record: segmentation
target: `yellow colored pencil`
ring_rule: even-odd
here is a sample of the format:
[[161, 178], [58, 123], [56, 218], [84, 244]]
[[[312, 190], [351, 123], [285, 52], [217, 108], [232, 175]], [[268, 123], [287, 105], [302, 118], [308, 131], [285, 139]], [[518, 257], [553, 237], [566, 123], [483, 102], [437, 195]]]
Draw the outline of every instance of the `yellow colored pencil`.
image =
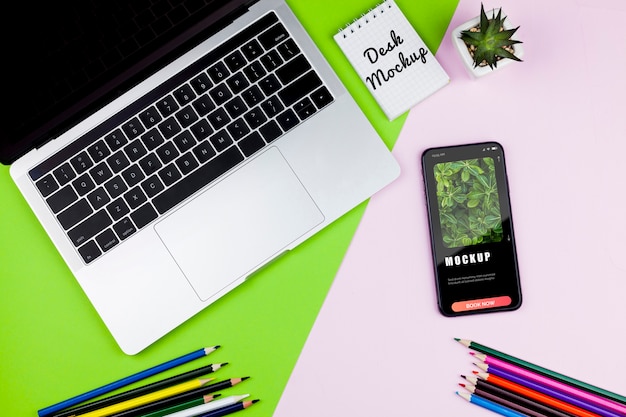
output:
[[189, 391], [201, 387], [215, 378], [207, 378], [203, 379], [195, 379], [138, 397], [98, 409], [74, 417], [103, 417], [107, 416], [147, 404], [156, 401]]

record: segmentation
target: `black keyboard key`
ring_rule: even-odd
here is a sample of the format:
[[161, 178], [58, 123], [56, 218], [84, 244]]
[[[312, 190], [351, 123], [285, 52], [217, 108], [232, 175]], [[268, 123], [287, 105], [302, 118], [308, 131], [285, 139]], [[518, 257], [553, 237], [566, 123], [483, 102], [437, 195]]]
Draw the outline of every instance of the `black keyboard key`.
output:
[[117, 176], [107, 182], [104, 186], [107, 191], [112, 198], [116, 198], [128, 189], [127, 185], [124, 182], [121, 177]]
[[68, 232], [68, 235], [73, 244], [77, 247], [83, 244], [106, 228], [111, 225], [112, 221], [105, 210], [100, 210], [88, 218]]
[[276, 121], [277, 120], [283, 130], [286, 131], [296, 126], [299, 122], [299, 120], [295, 113], [290, 109], [288, 109], [276, 117]]
[[198, 140], [202, 140], [207, 138], [213, 131], [213, 130], [206, 119], [202, 119], [195, 124], [191, 126], [190, 130], [195, 138]]
[[216, 151], [213, 148], [208, 141], [201, 141], [192, 151], [200, 163], [204, 163], [216, 155]]
[[187, 128], [192, 124], [199, 119], [198, 115], [197, 115], [190, 104], [176, 113], [175, 117], [183, 128]]
[[230, 117], [234, 119], [244, 113], [248, 108], [241, 97], [237, 96], [231, 100], [224, 105]]
[[258, 132], [253, 132], [239, 142], [239, 147], [246, 157], [248, 157], [264, 147], [265, 143], [261, 136]]
[[47, 202], [52, 211], [56, 214], [67, 207], [72, 203], [78, 199], [78, 196], [72, 187], [67, 186], [60, 189], [59, 191], [47, 198]]
[[213, 112], [207, 116], [207, 118], [211, 124], [211, 125], [215, 130], [219, 129], [227, 124], [231, 120], [224, 109], [224, 108], [220, 107]]
[[136, 116], [126, 122], [121, 126], [124, 133], [126, 134], [127, 138], [131, 139], [135, 138], [145, 131], [145, 129]]
[[159, 171], [158, 174], [161, 180], [165, 186], [169, 186], [182, 177], [181, 173], [179, 171], [176, 167], [174, 163], [171, 163]]
[[148, 176], [156, 172], [162, 165], [162, 164], [158, 158], [155, 154], [149, 154], [138, 162], [147, 177]]
[[82, 199], [77, 202], [69, 207], [64, 211], [57, 215], [57, 218], [62, 227], [67, 230], [80, 222], [88, 216], [93, 212], [86, 199]]
[[304, 120], [312, 115], [317, 111], [311, 100], [307, 97], [306, 97], [294, 104], [293, 108], [300, 119]]
[[300, 50], [293, 40], [294, 39], [289, 39], [278, 46], [277, 49], [281, 55], [284, 60], [286, 61], [292, 58], [298, 54]]
[[98, 185], [109, 179], [112, 175], [111, 171], [105, 162], [101, 162], [101, 163], [97, 165], [90, 170], [90, 173], [94, 180]]
[[265, 94], [267, 96], [271, 95], [276, 92], [281, 88], [279, 81], [274, 74], [270, 74], [266, 76], [266, 77], [259, 81], [259, 85], [262, 90]]
[[267, 117], [265, 115], [258, 106], [257, 106], [245, 114], [244, 117], [245, 120], [251, 129], [256, 129], [267, 121]]
[[232, 138], [236, 141], [240, 140], [242, 138], [250, 132], [250, 128], [247, 125], [242, 118], [238, 118], [230, 124], [226, 128]]
[[85, 171], [93, 165], [93, 163], [85, 151], [84, 151], [70, 159], [70, 162], [76, 172], [79, 174]]
[[223, 83], [218, 85], [208, 92], [213, 100], [218, 106], [224, 103], [233, 96], [231, 91], [230, 91], [225, 83]]
[[108, 163], [114, 173], [118, 173], [129, 165], [130, 163], [128, 159], [122, 150], [120, 150], [109, 157], [107, 160]]
[[246, 78], [242, 72], [238, 72], [228, 79], [227, 78], [226, 83], [234, 94], [237, 94], [250, 85], [249, 81]]
[[84, 195], [95, 188], [95, 185], [93, 181], [86, 172], [71, 183], [80, 196]]
[[134, 162], [144, 156], [147, 152], [145, 147], [139, 139], [135, 139], [124, 148], [124, 150], [130, 161]]
[[235, 72], [247, 64], [247, 62], [243, 55], [240, 51], [236, 50], [224, 58], [224, 61], [226, 65], [231, 72]]
[[309, 72], [286, 87], [277, 94], [286, 106], [290, 106], [294, 103], [310, 93], [323, 84], [321, 80], [314, 71], [309, 71]]
[[164, 185], [159, 179], [157, 175], [153, 175], [141, 183], [141, 186], [146, 195], [150, 198], [153, 197], [164, 189]]
[[68, 163], [65, 163], [53, 171], [54, 176], [58, 182], [61, 187], [76, 177], [76, 174]]
[[260, 58], [260, 61], [268, 72], [272, 72], [281, 65], [283, 61], [279, 54], [274, 50], [272, 50]]
[[260, 103], [261, 101], [265, 99], [265, 95], [261, 91], [255, 84], [242, 93], [241, 96], [249, 107], [253, 106]]
[[136, 232], [136, 228], [132, 222], [127, 216], [115, 224], [113, 225], [113, 229], [119, 238], [120, 240], [124, 240]]
[[196, 143], [196, 142], [192, 135], [190, 131], [184, 131], [173, 139], [173, 140], [177, 147], [180, 152], [183, 153], [188, 150], [192, 148]]
[[148, 129], [154, 126], [163, 119], [162, 117], [153, 105], [140, 113], [139, 117], [142, 122]]
[[88, 264], [100, 256], [102, 252], [94, 241], [91, 241], [79, 248], [78, 250], [85, 263]]
[[190, 83], [195, 92], [199, 95], [207, 91], [213, 85], [206, 73], [200, 73], [190, 81]]
[[269, 122], [259, 128], [259, 132], [263, 137], [266, 142], [271, 142], [281, 136], [283, 132], [279, 126], [274, 120], [270, 120]]
[[96, 211], [101, 208], [110, 201], [110, 197], [104, 188], [100, 187], [95, 190], [86, 196], [88, 200]]
[[180, 106], [184, 106], [189, 103], [195, 99], [196, 95], [191, 86], [187, 84], [184, 84], [172, 93], [174, 96], [180, 105]]
[[153, 128], [147, 132], [140, 137], [143, 143], [148, 150], [154, 150], [165, 141], [163, 137], [157, 128]]
[[290, 61], [282, 67], [277, 70], [276, 74], [280, 81], [285, 85], [291, 82], [306, 72], [311, 68], [311, 65], [303, 55], [299, 55], [298, 57]]
[[43, 197], [47, 197], [55, 191], [59, 189], [59, 184], [55, 180], [52, 175], [53, 174], [48, 174], [42, 178], [38, 181], [37, 181], [36, 185]]
[[171, 138], [182, 130], [182, 129], [174, 117], [170, 117], [164, 121], [159, 124], [158, 127], [161, 132], [166, 139], [170, 139]]
[[140, 229], [144, 227], [152, 221], [158, 217], [158, 214], [155, 210], [150, 203], [147, 203], [142, 206], [131, 214], [130, 216], [133, 221], [138, 229]]
[[233, 143], [232, 139], [226, 130], [222, 129], [214, 134], [209, 139], [214, 148], [219, 152], [223, 151], [225, 149]]
[[167, 96], [163, 97], [160, 101], [156, 103], [158, 109], [164, 117], [167, 117], [174, 113], [179, 107], [177, 103], [172, 96]]
[[133, 187], [146, 177], [138, 165], [132, 165], [121, 173], [124, 180], [125, 180], [129, 187]]
[[124, 194], [124, 198], [126, 202], [131, 209], [135, 209], [142, 204], [147, 201], [147, 198], [139, 186], [132, 189]]
[[259, 40], [263, 47], [268, 50], [275, 46], [284, 40], [288, 38], [288, 34], [285, 28], [280, 24], [276, 24], [271, 28], [260, 35], [259, 36]]
[[119, 149], [129, 141], [120, 129], [117, 129], [105, 136], [105, 140], [110, 149], [114, 152]]
[[170, 162], [179, 155], [179, 151], [176, 149], [175, 145], [171, 142], [167, 142], [155, 151], [160, 158], [164, 165]]
[[249, 81], [253, 83], [257, 81], [267, 74], [263, 66], [257, 61], [255, 61], [243, 69], [243, 72], [249, 80]]
[[206, 115], [216, 107], [212, 100], [207, 94], [203, 94], [203, 95], [197, 98], [192, 104], [193, 107], [196, 111], [201, 117]]
[[271, 118], [275, 117], [278, 114], [284, 110], [284, 106], [276, 96], [272, 96], [261, 104], [263, 111]]
[[130, 212], [130, 210], [122, 198], [118, 198], [109, 204], [106, 208], [109, 214], [114, 221], [117, 221]]
[[93, 161], [96, 163], [102, 160], [111, 153], [111, 152], [105, 144], [103, 140], [99, 140], [99, 141], [92, 145], [87, 150]]
[[187, 175], [196, 168], [198, 167], [198, 163], [191, 152], [187, 152], [187, 153], [178, 158], [175, 162], [177, 166], [183, 175]]
[[219, 62], [214, 65], [210, 67], [207, 71], [213, 82], [217, 84], [226, 79], [230, 74], [230, 73], [226, 67], [223, 62]]
[[247, 43], [243, 45], [241, 49], [246, 58], [250, 61], [252, 61], [263, 53], [263, 49], [259, 43], [256, 39], [253, 39]]
[[202, 188], [241, 162], [244, 158], [240, 151], [235, 147], [231, 147], [183, 179], [173, 186], [154, 198], [153, 203], [159, 213], [164, 213]]
[[105, 231], [98, 235], [95, 239], [101, 249], [105, 252], [109, 250], [118, 244], [119, 240], [116, 236], [111, 229], [106, 229]]
[[331, 103], [334, 100], [331, 94], [325, 86], [321, 87], [311, 94], [311, 98], [319, 110], [320, 109]]

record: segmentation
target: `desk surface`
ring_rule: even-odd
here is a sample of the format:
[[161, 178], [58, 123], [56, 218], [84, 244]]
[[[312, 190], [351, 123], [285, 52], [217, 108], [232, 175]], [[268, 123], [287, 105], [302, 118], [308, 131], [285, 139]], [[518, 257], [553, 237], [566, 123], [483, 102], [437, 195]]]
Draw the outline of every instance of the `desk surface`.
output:
[[[251, 379], [232, 389], [232, 393], [248, 393], [263, 400], [245, 413], [250, 417], [272, 414], [365, 208], [364, 203], [284, 258], [138, 355], [126, 356], [117, 347], [9, 177], [7, 167], [0, 167], [0, 228], [2, 235], [0, 242], [0, 386], [0, 415], [34, 416], [39, 409], [159, 363], [205, 346], [219, 344], [224, 346], [208, 358], [180, 369], [186, 370], [210, 363], [228, 361], [229, 365], [214, 375], [220, 379], [250, 375]], [[287, 0], [391, 149], [407, 116], [402, 117], [389, 123], [358, 79], [332, 39], [338, 28], [376, 4], [376, 0], [353, 2]], [[436, 50], [457, 4], [457, 0], [435, 2], [396, 0], [432, 50]]]

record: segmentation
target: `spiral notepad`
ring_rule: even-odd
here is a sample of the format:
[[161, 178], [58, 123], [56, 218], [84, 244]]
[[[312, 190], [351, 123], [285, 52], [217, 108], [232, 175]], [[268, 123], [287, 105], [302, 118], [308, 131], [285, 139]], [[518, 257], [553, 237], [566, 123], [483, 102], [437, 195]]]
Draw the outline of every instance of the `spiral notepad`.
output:
[[436, 91], [449, 83], [450, 78], [393, 0], [385, 0], [336, 34], [334, 38], [360, 77], [379, 104], [390, 121], [394, 119]]

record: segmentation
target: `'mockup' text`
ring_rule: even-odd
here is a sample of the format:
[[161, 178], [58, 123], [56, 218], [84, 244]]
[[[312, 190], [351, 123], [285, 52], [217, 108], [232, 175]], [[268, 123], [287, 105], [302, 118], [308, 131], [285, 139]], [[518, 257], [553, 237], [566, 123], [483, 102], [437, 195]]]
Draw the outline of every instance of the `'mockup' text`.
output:
[[456, 266], [472, 264], [488, 262], [490, 260], [491, 256], [490, 252], [486, 251], [472, 254], [468, 254], [452, 256], [445, 256], [445, 266]]
[[[420, 48], [418, 52], [411, 53], [406, 57], [403, 52], [398, 52], [398, 63], [394, 66], [386, 70], [378, 69], [365, 79], [366, 83], [370, 85], [372, 89], [376, 90], [376, 88], [389, 81], [398, 74], [417, 62], [426, 63], [426, 56], [429, 52], [424, 48]], [[371, 64], [378, 62], [379, 58], [384, 56], [391, 52], [401, 45], [404, 41], [401, 37], [396, 34], [394, 30], [390, 30], [390, 35], [391, 39], [386, 46], [378, 48], [370, 47], [364, 50], [363, 56], [368, 59]]]

